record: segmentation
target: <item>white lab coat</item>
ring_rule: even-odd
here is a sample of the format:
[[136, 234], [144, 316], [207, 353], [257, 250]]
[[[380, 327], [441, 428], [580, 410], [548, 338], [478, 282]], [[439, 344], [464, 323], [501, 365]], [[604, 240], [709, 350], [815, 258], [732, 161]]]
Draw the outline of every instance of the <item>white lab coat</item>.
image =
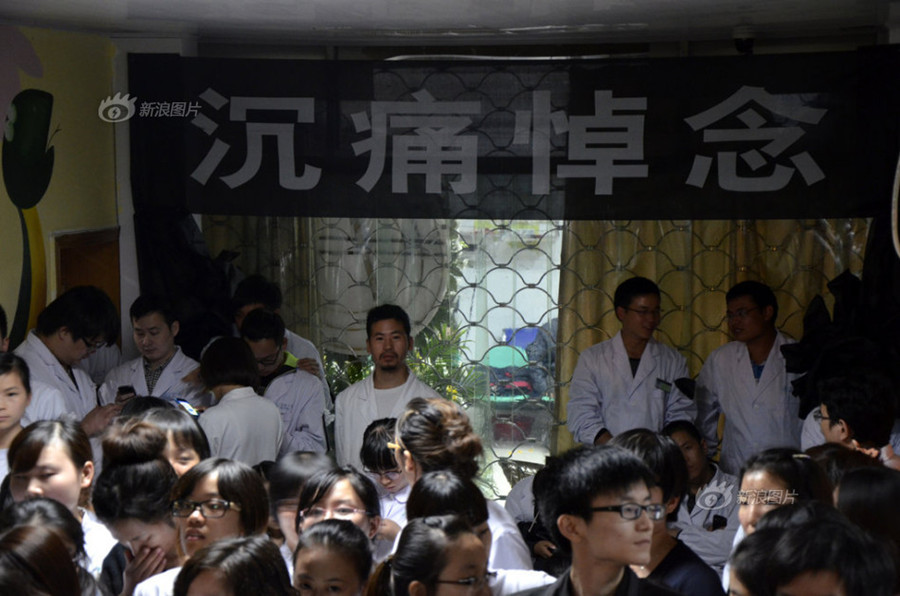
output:
[[176, 345], [176, 352], [163, 371], [152, 392], [148, 390], [144, 369], [143, 357], [139, 357], [115, 368], [109, 372], [99, 390], [99, 400], [104, 405], [114, 403], [118, 387], [128, 385], [133, 386], [137, 396], [152, 396], [167, 400], [184, 399], [196, 407], [206, 407], [212, 403], [212, 395], [200, 387], [181, 381], [187, 374], [199, 367], [198, 363], [187, 356]]
[[488, 565], [489, 569], [522, 569], [529, 570], [533, 568], [530, 552], [515, 522], [502, 505], [492, 500], [487, 500], [488, 524], [492, 533], [492, 542]]
[[323, 388], [320, 379], [300, 369], [294, 369], [275, 378], [265, 390], [264, 396], [272, 401], [278, 408], [282, 417], [284, 428], [284, 437], [280, 451], [281, 455], [297, 451], [326, 452], [326, 443], [323, 418], [325, 399]]
[[208, 438], [212, 456], [236, 460], [252, 466], [266, 460], [273, 461], [277, 460], [284, 433], [282, 418], [279, 410], [271, 401], [256, 394], [252, 387], [240, 387], [225, 394], [217, 405], [210, 407], [199, 417], [198, 422]]
[[20, 423], [23, 427], [40, 420], [54, 420], [69, 415], [67, 407], [61, 392], [57, 389], [45, 383], [31, 379], [30, 383], [32, 397]]
[[778, 331], [758, 383], [754, 377], [749, 353], [744, 343], [733, 341], [712, 352], [705, 362], [697, 379], [697, 391], [695, 397], [698, 409], [697, 425], [713, 454], [718, 444], [717, 430], [719, 414], [724, 412], [725, 420], [719, 465], [727, 473], [736, 475], [747, 458], [765, 449], [773, 447], [800, 447], [802, 420], [798, 417], [799, 399], [792, 395], [792, 381], [800, 375], [787, 372], [785, 360], [780, 347], [794, 342]]
[[535, 518], [535, 501], [533, 491], [534, 475], [525, 477], [514, 485], [510, 490], [505, 501], [505, 508], [516, 523], [527, 522], [532, 522]]
[[[335, 436], [336, 458], [338, 465], [352, 465], [362, 470], [362, 465], [359, 453], [363, 442], [363, 435], [366, 427], [379, 417], [375, 397], [375, 390], [372, 375], [352, 385], [340, 393], [335, 400]], [[399, 417], [405, 410], [407, 403], [414, 398], [419, 397], [428, 398], [441, 397], [435, 390], [417, 379], [413, 372], [409, 370], [409, 376], [406, 382], [396, 389], [403, 394], [387, 417]]]
[[25, 360], [29, 368], [31, 379], [47, 384], [55, 388], [61, 393], [68, 412], [80, 421], [98, 405], [97, 401], [96, 388], [88, 373], [76, 366], [71, 369], [78, 385], [69, 376], [63, 366], [41, 340], [31, 331], [24, 342], [15, 350], [16, 354]]
[[174, 582], [183, 567], [176, 567], [152, 576], [139, 583], [134, 590], [134, 596], [171, 596], [174, 592]]
[[581, 353], [572, 377], [567, 408], [568, 427], [577, 441], [591, 446], [598, 433], [605, 428], [614, 436], [631, 429], [642, 428], [659, 431], [668, 423], [678, 419], [692, 420], [696, 414], [694, 402], [675, 387], [675, 380], [689, 376], [685, 360], [677, 351], [652, 339], [648, 342], [635, 375], [633, 373], [620, 331], [611, 339], [592, 346]]

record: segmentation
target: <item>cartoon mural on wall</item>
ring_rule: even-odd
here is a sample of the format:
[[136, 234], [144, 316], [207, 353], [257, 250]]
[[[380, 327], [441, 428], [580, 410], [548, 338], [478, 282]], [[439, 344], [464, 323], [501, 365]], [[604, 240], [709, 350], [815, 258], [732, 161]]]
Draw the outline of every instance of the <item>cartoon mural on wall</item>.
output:
[[2, 147], [2, 168], [5, 188], [19, 215], [23, 241], [22, 269], [17, 306], [9, 334], [12, 346], [21, 342], [27, 330], [34, 326], [37, 315], [46, 304], [47, 288], [46, 263], [43, 237], [36, 207], [49, 186], [54, 162], [54, 149], [48, 146], [53, 97], [50, 93], [36, 89], [20, 90], [19, 69], [34, 77], [42, 76], [42, 66], [37, 54], [28, 39], [14, 27], [0, 27], [0, 48], [9, 60], [0, 61], [0, 107], [5, 113], [5, 123]]

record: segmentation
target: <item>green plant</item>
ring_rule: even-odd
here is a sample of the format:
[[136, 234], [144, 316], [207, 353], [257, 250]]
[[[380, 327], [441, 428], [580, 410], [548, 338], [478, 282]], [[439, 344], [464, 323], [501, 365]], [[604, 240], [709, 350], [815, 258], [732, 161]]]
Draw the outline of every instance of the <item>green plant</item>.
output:
[[486, 393], [484, 389], [486, 378], [481, 368], [471, 364], [462, 362], [465, 344], [464, 333], [448, 324], [443, 323], [436, 326], [424, 329], [416, 338], [413, 349], [408, 358], [409, 366], [421, 380], [449, 399], [465, 403], [473, 401]]

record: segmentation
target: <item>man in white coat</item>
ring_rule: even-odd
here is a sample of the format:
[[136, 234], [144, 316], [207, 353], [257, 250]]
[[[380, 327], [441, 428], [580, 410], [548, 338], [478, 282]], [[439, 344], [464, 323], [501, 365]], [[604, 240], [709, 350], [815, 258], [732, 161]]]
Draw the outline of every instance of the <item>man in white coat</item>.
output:
[[684, 357], [673, 349], [656, 341], [653, 335], [660, 322], [660, 291], [655, 283], [643, 277], [635, 277], [620, 283], [614, 294], [615, 313], [623, 327], [613, 338], [590, 347], [580, 354], [571, 382], [567, 424], [576, 441], [589, 445], [606, 443], [615, 435], [634, 428], [645, 428], [659, 432], [668, 423], [681, 419], [692, 420], [696, 414], [695, 404], [676, 387], [675, 380], [689, 376]]
[[88, 374], [77, 366], [80, 361], [99, 347], [114, 342], [118, 335], [119, 319], [115, 307], [107, 295], [100, 289], [92, 286], [77, 286], [65, 292], [47, 306], [38, 316], [36, 328], [29, 333], [26, 339], [14, 352], [28, 363], [32, 379], [52, 386], [61, 393], [68, 413], [78, 419], [86, 433], [92, 437], [97, 437], [120, 411], [121, 406], [116, 404], [98, 405], [96, 387]]
[[402, 414], [408, 402], [415, 397], [441, 397], [435, 390], [418, 380], [405, 361], [408, 352], [413, 346], [409, 316], [400, 306], [385, 304], [371, 309], [367, 316], [367, 349], [375, 365], [371, 375], [342, 391], [335, 399], [335, 434], [336, 460], [339, 465], [353, 465], [362, 470], [360, 452], [365, 429], [374, 420], [382, 418], [397, 418]]
[[110, 370], [99, 390], [100, 400], [103, 404], [122, 402], [136, 395], [142, 397], [152, 396], [172, 401], [182, 398], [196, 407], [207, 407], [211, 402], [211, 395], [198, 384], [189, 383], [183, 379], [199, 367], [199, 363], [185, 355], [174, 343], [180, 327], [169, 304], [161, 296], [143, 295], [135, 300], [130, 309], [134, 342], [142, 356]]
[[737, 284], [726, 293], [726, 316], [733, 341], [712, 352], [705, 362], [697, 379], [696, 399], [698, 408], [697, 426], [703, 435], [712, 454], [719, 444], [717, 429], [720, 413], [725, 415], [719, 463], [721, 469], [728, 474], [738, 474], [745, 460], [752, 455], [770, 447], [800, 447], [802, 420], [798, 417], [799, 399], [792, 394], [792, 381], [800, 375], [787, 372], [781, 347], [794, 341], [776, 330], [777, 302], [771, 288], [759, 282], [748, 281]]

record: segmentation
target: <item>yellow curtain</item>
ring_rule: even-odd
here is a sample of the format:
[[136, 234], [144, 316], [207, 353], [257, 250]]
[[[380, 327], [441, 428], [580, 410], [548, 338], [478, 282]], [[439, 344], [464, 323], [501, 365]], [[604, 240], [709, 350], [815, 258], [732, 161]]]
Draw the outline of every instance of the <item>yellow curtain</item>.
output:
[[633, 276], [644, 276], [657, 282], [661, 290], [663, 315], [656, 338], [678, 349], [686, 357], [691, 374], [696, 376], [706, 355], [728, 341], [724, 318], [726, 290], [739, 281], [754, 279], [772, 286], [779, 301], [778, 325], [785, 333], [799, 339], [802, 335], [802, 317], [812, 297], [821, 293], [828, 301], [826, 283], [845, 269], [860, 274], [869, 220], [836, 220], [673, 221], [579, 221], [568, 224], [562, 247], [559, 306], [560, 310], [557, 365], [557, 418], [560, 422], [553, 444], [555, 453], [571, 448], [573, 440], [565, 425], [569, 385], [579, 354], [587, 347], [616, 335], [620, 326], [614, 312], [612, 297], [617, 284]]

